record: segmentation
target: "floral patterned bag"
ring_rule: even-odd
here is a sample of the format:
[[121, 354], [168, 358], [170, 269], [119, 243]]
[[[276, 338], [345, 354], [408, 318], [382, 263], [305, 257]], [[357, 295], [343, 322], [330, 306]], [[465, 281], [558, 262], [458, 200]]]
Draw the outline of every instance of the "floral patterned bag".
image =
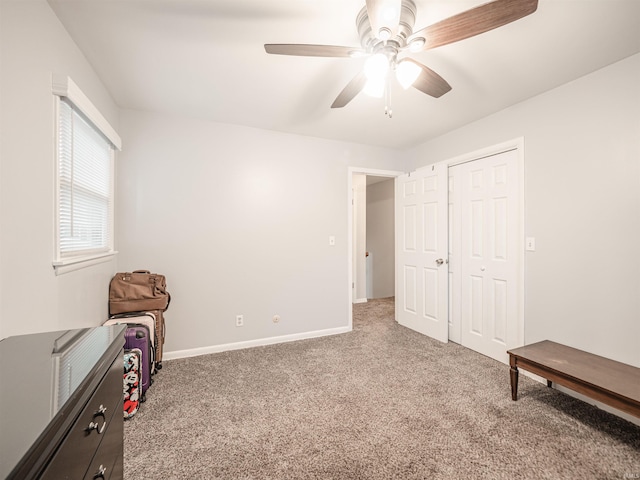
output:
[[140, 401], [141, 386], [140, 365], [140, 360], [142, 357], [142, 351], [139, 349], [131, 349], [124, 352], [124, 365], [123, 386], [124, 402], [123, 406], [124, 414], [124, 419], [128, 419], [134, 416], [138, 410]]

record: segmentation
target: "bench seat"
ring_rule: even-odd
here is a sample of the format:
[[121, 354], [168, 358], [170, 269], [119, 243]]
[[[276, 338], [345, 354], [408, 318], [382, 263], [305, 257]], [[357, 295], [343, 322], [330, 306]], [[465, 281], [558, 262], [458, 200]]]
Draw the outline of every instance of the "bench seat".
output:
[[517, 401], [518, 367], [547, 379], [547, 386], [556, 383], [629, 414], [640, 418], [640, 368], [635, 367], [547, 340], [510, 350], [510, 374], [512, 399]]

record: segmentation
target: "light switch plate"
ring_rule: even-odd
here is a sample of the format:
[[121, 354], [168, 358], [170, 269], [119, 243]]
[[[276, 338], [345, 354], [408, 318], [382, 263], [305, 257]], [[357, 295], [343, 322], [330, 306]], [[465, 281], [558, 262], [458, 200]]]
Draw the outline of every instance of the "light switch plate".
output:
[[526, 240], [526, 251], [535, 251], [535, 237], [527, 237]]
[[335, 236], [331, 235], [333, 236], [329, 236], [329, 245], [331, 246], [335, 246]]

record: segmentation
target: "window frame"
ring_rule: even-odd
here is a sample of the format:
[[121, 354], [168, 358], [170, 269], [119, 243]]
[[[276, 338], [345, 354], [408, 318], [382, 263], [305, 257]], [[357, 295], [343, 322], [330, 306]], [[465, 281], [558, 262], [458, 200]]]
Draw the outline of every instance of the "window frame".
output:
[[[54, 259], [52, 263], [56, 275], [108, 261], [118, 253], [115, 249], [115, 165], [116, 151], [121, 150], [121, 140], [116, 132], [88, 98], [69, 77], [53, 74], [52, 79], [52, 92], [54, 96], [54, 159], [55, 163], [54, 242]], [[74, 115], [78, 114], [88, 121], [111, 145], [109, 194], [110, 198], [108, 217], [109, 242], [106, 249], [80, 251], [76, 254], [68, 252], [62, 253], [60, 242], [60, 176], [59, 149], [60, 105], [63, 100], [69, 103], [74, 111]]]

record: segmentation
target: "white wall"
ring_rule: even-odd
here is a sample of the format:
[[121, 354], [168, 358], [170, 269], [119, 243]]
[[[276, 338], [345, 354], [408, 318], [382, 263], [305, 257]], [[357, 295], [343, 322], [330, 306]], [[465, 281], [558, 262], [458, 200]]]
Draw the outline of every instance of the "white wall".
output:
[[[120, 251], [118, 266], [120, 270], [143, 268], [164, 273], [173, 299], [166, 316], [167, 330], [166, 351], [186, 355], [190, 350], [324, 330], [347, 327], [349, 310], [348, 289], [348, 166], [361, 166], [396, 170], [401, 162], [396, 152], [389, 150], [190, 119], [131, 111], [121, 111], [121, 134], [127, 147], [119, 161], [117, 179], [117, 244]], [[244, 314], [244, 327], [235, 327], [236, 314]], [[329, 235], [336, 235], [336, 246], [329, 246]], [[271, 322], [274, 314], [282, 316], [278, 324]]]
[[395, 220], [394, 207], [395, 203], [394, 188], [394, 178], [367, 186], [367, 211], [366, 234], [367, 244], [366, 249], [372, 257], [372, 298], [384, 298], [394, 296], [395, 292]]
[[448, 159], [521, 136], [525, 137], [525, 235], [536, 237], [536, 251], [525, 253], [525, 343], [549, 339], [640, 367], [640, 234], [640, 53], [560, 87], [421, 145], [410, 152], [410, 168]]
[[0, 339], [10, 335], [101, 324], [107, 316], [108, 282], [114, 271], [115, 260], [56, 277], [52, 265], [54, 250], [54, 98], [51, 92], [51, 74], [55, 72], [70, 76], [100, 110], [114, 128], [118, 129], [118, 110], [103, 85], [44, 0], [18, 1], [1, 0], [0, 5], [0, 261]]

